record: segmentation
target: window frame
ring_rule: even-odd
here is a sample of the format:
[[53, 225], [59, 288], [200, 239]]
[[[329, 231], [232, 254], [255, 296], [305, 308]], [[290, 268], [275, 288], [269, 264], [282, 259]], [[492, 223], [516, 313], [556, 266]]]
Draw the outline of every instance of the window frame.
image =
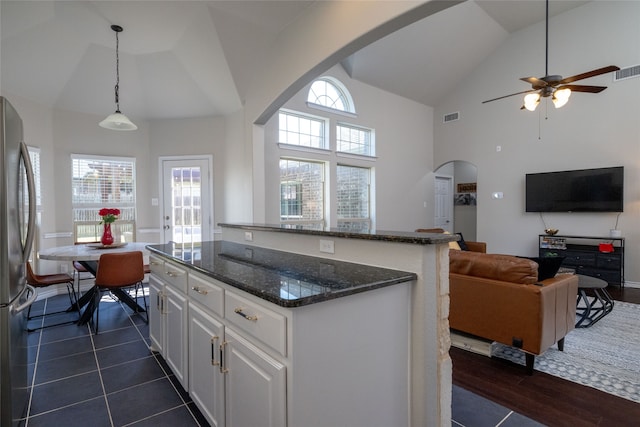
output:
[[[280, 188], [279, 197], [280, 199], [279, 204], [280, 208], [279, 217], [280, 224], [297, 225], [303, 225], [310, 226], [322, 229], [326, 224], [327, 215], [326, 211], [327, 201], [326, 178], [327, 172], [327, 167], [326, 162], [315, 160], [295, 158], [284, 156], [279, 157], [279, 184]], [[316, 201], [320, 203], [320, 207], [315, 210], [322, 215], [319, 219], [305, 218], [304, 209], [304, 190], [302, 181], [288, 178], [283, 181], [281, 162], [288, 161], [302, 163], [312, 164], [317, 166], [322, 173], [318, 182], [320, 187], [321, 200]], [[283, 208], [283, 183], [287, 185], [299, 185], [301, 191], [297, 191], [301, 194], [300, 199], [301, 202], [300, 207], [300, 214], [295, 216], [295, 218], [291, 218], [291, 215], [283, 215], [282, 206]], [[289, 218], [284, 218], [286, 216]]]
[[[127, 241], [136, 241], [136, 235], [137, 201], [136, 190], [137, 185], [136, 172], [136, 159], [132, 157], [106, 156], [83, 154], [71, 154], [71, 203], [74, 243], [98, 241], [101, 234], [100, 217], [98, 213], [101, 208], [119, 208], [122, 213], [120, 218], [112, 225], [112, 229], [115, 234], [116, 238], [123, 238]], [[76, 198], [76, 174], [75, 170], [77, 162], [83, 162], [90, 163], [90, 161], [117, 164], [124, 164], [131, 167], [130, 178], [132, 182], [130, 188], [130, 201], [123, 200], [113, 201], [81, 201]], [[113, 185], [113, 176], [109, 174], [111, 185]], [[88, 164], [81, 168], [91, 168]], [[130, 186], [126, 186], [127, 191]]]

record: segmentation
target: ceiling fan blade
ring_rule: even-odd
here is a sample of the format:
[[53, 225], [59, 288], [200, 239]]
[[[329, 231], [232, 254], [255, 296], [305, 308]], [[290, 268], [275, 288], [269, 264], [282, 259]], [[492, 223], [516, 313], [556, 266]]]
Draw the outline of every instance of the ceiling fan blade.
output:
[[484, 103], [482, 104], [486, 103], [502, 99], [520, 94], [531, 93], [538, 91], [536, 90], [531, 89], [531, 90], [522, 91], [520, 92], [514, 93], [507, 95], [495, 98], [481, 102]]
[[530, 83], [533, 87], [539, 88], [547, 86], [548, 84], [547, 82], [538, 78], [534, 77], [523, 77], [525, 78], [520, 78], [520, 80]]
[[594, 70], [573, 76], [565, 78], [558, 83], [564, 84], [592, 77], [611, 72], [620, 70], [620, 68], [611, 64], [610, 66], [605, 67]]
[[567, 88], [569, 89], [573, 92], [578, 92], [597, 93], [601, 92], [607, 88], [606, 86], [598, 86], [578, 85], [564, 85], [558, 88], [559, 89]]

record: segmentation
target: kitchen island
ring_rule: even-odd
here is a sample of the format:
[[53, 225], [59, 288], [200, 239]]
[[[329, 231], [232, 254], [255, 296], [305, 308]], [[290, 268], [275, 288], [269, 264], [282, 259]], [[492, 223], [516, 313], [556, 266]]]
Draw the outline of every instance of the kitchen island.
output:
[[152, 305], [150, 309], [152, 346], [161, 352], [176, 375], [212, 425], [322, 426], [326, 425], [383, 426], [441, 425], [450, 423], [450, 398], [451, 376], [446, 319], [446, 309], [442, 310], [442, 277], [447, 277], [447, 243], [456, 237], [413, 233], [390, 233], [356, 234], [337, 231], [289, 230], [276, 226], [248, 224], [222, 224], [222, 241], [206, 242], [197, 248], [180, 245], [149, 245], [152, 253], [150, 287]]

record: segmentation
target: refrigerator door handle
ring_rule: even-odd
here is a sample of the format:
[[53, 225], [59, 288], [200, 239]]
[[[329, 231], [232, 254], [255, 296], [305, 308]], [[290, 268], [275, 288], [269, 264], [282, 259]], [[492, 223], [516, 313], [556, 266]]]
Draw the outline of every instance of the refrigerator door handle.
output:
[[12, 307], [11, 310], [12, 313], [15, 314], [19, 313], [30, 306], [30, 305], [34, 303], [37, 297], [37, 293], [34, 287], [30, 285], [26, 285], [25, 290], [25, 292], [30, 292], [30, 294], [27, 300], [23, 303], [19, 305]]
[[35, 186], [33, 169], [27, 145], [21, 140], [20, 145], [21, 153], [26, 169], [29, 204], [28, 223], [27, 234], [25, 244], [23, 250], [23, 262], [27, 262], [32, 249], [35, 232], [36, 214], [36, 203]]

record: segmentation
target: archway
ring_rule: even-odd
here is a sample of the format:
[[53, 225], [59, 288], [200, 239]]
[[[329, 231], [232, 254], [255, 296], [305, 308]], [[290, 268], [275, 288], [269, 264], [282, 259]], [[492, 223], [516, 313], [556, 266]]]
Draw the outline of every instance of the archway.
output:
[[434, 171], [435, 175], [444, 175], [453, 177], [453, 228], [455, 232], [461, 232], [466, 240], [475, 241], [477, 236], [477, 167], [472, 163], [465, 161], [455, 160], [443, 164]]

